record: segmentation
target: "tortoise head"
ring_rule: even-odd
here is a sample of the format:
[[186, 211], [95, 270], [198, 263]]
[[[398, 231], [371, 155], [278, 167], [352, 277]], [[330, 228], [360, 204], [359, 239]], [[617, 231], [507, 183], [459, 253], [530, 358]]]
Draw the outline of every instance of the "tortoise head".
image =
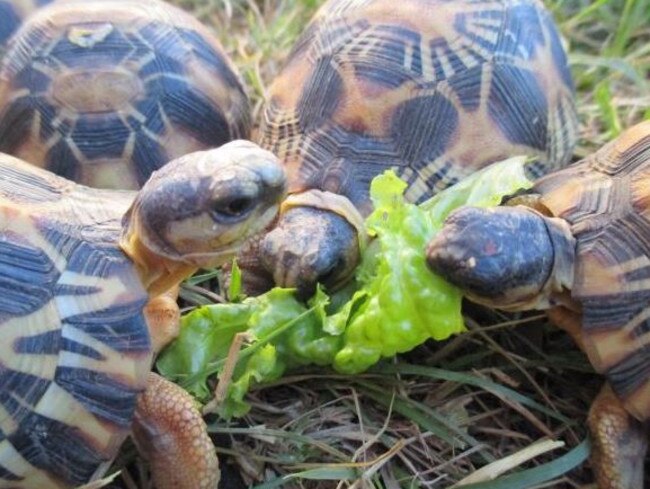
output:
[[464, 207], [449, 215], [442, 230], [429, 244], [426, 251], [427, 263], [432, 270], [460, 288], [470, 300], [493, 307], [509, 310], [523, 310], [550, 306], [551, 294], [571, 287], [573, 274], [573, 260], [575, 241], [565, 221], [546, 217], [526, 206], [487, 208]]
[[315, 289], [316, 284], [320, 283], [329, 288], [338, 286], [351, 277], [360, 257], [360, 248], [364, 245], [365, 231], [363, 217], [348, 198], [335, 193], [313, 189], [292, 195], [283, 203], [280, 217], [276, 225], [264, 238], [260, 247], [260, 257], [262, 264], [272, 276], [276, 285], [297, 288], [302, 296], [310, 295]]
[[[191, 153], [172, 161], [153, 174], [140, 191], [124, 218], [121, 246], [141, 268], [171, 267], [178, 266], [192, 269], [222, 265], [236, 253], [243, 242], [269, 225], [275, 217], [286, 190], [285, 172], [274, 155], [247, 141], [234, 141], [213, 150]], [[145, 270], [145, 273], [156, 275], [160, 270]]]

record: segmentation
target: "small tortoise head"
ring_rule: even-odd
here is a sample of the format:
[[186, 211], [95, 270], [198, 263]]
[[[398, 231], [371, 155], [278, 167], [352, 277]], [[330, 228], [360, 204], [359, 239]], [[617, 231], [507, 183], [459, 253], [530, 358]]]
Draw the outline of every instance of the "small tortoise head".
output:
[[247, 141], [235, 141], [212, 150], [188, 154], [169, 163], [154, 173], [138, 194], [129, 212], [125, 215], [122, 246], [137, 263], [157, 264], [156, 257], [165, 262], [196, 268], [222, 265], [237, 252], [243, 242], [269, 225], [275, 217], [280, 203], [286, 193], [286, 181], [284, 171], [274, 155]]
[[314, 292], [316, 284], [320, 283], [328, 287], [336, 287], [347, 281], [351, 277], [360, 257], [360, 247], [365, 234], [362, 215], [345, 196], [314, 189], [308, 191], [291, 195], [283, 204], [283, 211], [274, 229], [265, 236], [261, 243], [260, 256], [262, 264], [273, 277], [275, 284], [280, 286], [297, 288], [301, 295], [307, 296]]
[[[462, 290], [470, 300], [490, 306], [510, 310], [522, 310], [548, 305], [548, 294], [570, 286], [570, 279], [565, 279], [566, 269], [558, 270], [558, 265], [572, 269], [573, 239], [563, 221], [547, 218], [528, 208], [519, 206], [488, 209], [469, 207], [459, 209], [448, 217], [442, 230], [429, 244], [426, 253], [429, 267]], [[557, 256], [568, 259], [569, 263], [556, 260]], [[559, 276], [560, 283], [555, 285]]]

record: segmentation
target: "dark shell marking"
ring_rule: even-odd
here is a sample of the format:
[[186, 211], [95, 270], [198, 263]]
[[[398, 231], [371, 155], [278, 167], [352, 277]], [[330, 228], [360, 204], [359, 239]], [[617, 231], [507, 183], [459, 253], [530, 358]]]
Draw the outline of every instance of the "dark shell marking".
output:
[[[127, 203], [114, 198], [109, 202], [98, 189], [88, 201], [68, 188], [66, 198], [54, 198], [66, 183], [39, 173], [26, 164], [16, 168], [11, 158], [0, 163], [0, 328], [2, 334], [0, 364], [0, 486], [47, 487], [76, 486], [87, 482], [101, 465], [110, 459], [129, 431], [137, 395], [144, 387], [152, 356], [150, 340], [142, 310], [148, 298], [131, 263], [115, 244], [121, 230], [120, 222], [108, 208], [123, 209]], [[44, 184], [42, 194], [51, 198], [13, 199], [14, 195], [22, 195], [40, 183]], [[70, 216], [83, 216], [78, 227], [69, 224]]]
[[401, 3], [398, 14], [389, 0], [357, 2], [334, 0], [327, 3], [297, 43], [285, 69], [272, 87], [261, 134], [262, 145], [279, 155], [293, 174], [293, 192], [315, 187], [344, 194], [356, 204], [366, 206], [370, 179], [391, 166], [409, 183], [408, 198], [419, 202], [485, 164], [519, 152], [541, 157], [541, 165], [533, 169], [538, 173], [568, 163], [576, 136], [577, 121], [573, 102], [573, 86], [562, 47], [550, 14], [536, 1], [497, 1], [469, 0], [462, 2], [410, 0]]
[[631, 129], [593, 155], [567, 169], [540, 180], [536, 185], [536, 190], [543, 194], [543, 202], [554, 214], [567, 220], [578, 242], [573, 297], [583, 305], [582, 334], [589, 357], [597, 370], [605, 373], [615, 392], [621, 397], [632, 414], [642, 420], [650, 418], [650, 200], [650, 121]]
[[10, 38], [18, 29], [27, 16], [38, 8], [43, 6], [52, 2], [54, 0], [0, 0], [0, 53]]
[[4, 88], [0, 88], [0, 150], [20, 157], [70, 179], [98, 187], [136, 188], [142, 185], [153, 171], [180, 154], [221, 145], [233, 139], [245, 138], [249, 131], [248, 101], [238, 78], [225, 56], [215, 45], [216, 41], [182, 23], [170, 24], [178, 13], [173, 7], [151, 2], [149, 12], [161, 12], [145, 21], [137, 17], [145, 13], [136, 10], [128, 21], [113, 18], [110, 1], [106, 9], [89, 12], [84, 21], [55, 17], [56, 11], [71, 7], [55, 5], [42, 11], [20, 31], [7, 54], [0, 75]]

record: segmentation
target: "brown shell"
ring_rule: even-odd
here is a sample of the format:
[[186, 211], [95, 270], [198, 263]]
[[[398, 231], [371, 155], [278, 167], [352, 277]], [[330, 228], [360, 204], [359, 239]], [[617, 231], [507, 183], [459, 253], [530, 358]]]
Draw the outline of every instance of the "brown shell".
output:
[[315, 188], [343, 194], [367, 211], [369, 182], [376, 175], [391, 167], [409, 183], [407, 197], [418, 202], [491, 162], [520, 153], [541, 157], [537, 173], [565, 165], [571, 157], [577, 126], [571, 77], [560, 40], [551, 16], [536, 0], [467, 0], [461, 1], [423, 0], [331, 0], [324, 5], [298, 41], [283, 71], [271, 86], [260, 135], [261, 145], [277, 154], [289, 169], [293, 193]]
[[33, 14], [11, 40], [0, 71], [0, 151], [11, 154], [65, 177], [94, 187], [139, 189], [153, 171], [174, 158], [191, 152], [219, 146], [233, 139], [247, 138], [250, 130], [249, 103], [237, 71], [214, 35], [196, 19], [174, 6], [155, 0], [59, 0]]
[[0, 355], [0, 487], [25, 488], [54, 488], [75, 487], [88, 481], [109, 464], [129, 432], [138, 394], [144, 389], [153, 354], [148, 328], [142, 311], [148, 296], [132, 263], [118, 247], [122, 216], [133, 200], [134, 193], [101, 190], [82, 187], [7, 155], [0, 155], [0, 327], [2, 334]]
[[572, 295], [582, 306], [582, 335], [586, 351], [594, 367], [605, 375], [630, 412], [639, 419], [644, 420], [650, 418], [650, 120], [629, 129], [597, 152], [571, 167], [543, 178], [536, 183], [535, 189], [542, 194], [542, 202], [554, 215], [568, 221], [577, 240], [575, 272]]

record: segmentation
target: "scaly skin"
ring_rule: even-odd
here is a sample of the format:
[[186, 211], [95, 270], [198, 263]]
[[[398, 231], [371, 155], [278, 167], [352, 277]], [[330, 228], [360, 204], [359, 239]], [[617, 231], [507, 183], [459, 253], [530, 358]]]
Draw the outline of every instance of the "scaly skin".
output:
[[591, 406], [588, 418], [588, 424], [592, 437], [591, 463], [596, 476], [597, 485], [599, 489], [641, 489], [643, 485], [643, 464], [647, 446], [647, 434], [642, 424], [627, 413], [622, 404], [609, 385], [605, 385]]
[[207, 427], [193, 399], [185, 390], [154, 373], [149, 373], [147, 390], [139, 396], [133, 426], [133, 435], [139, 450], [149, 461], [155, 489], [216, 489], [220, 478], [218, 460], [212, 443], [207, 433]]
[[[133, 424], [133, 437], [141, 453], [149, 462], [156, 489], [216, 489], [220, 476], [218, 461], [213, 445], [207, 433], [207, 428], [193, 399], [185, 390], [154, 373], [149, 373], [146, 391], [139, 396]], [[180, 312], [177, 302], [179, 287], [175, 287], [165, 293], [150, 300], [144, 310], [154, 350], [156, 354], [170, 342], [178, 336], [180, 323]]]

